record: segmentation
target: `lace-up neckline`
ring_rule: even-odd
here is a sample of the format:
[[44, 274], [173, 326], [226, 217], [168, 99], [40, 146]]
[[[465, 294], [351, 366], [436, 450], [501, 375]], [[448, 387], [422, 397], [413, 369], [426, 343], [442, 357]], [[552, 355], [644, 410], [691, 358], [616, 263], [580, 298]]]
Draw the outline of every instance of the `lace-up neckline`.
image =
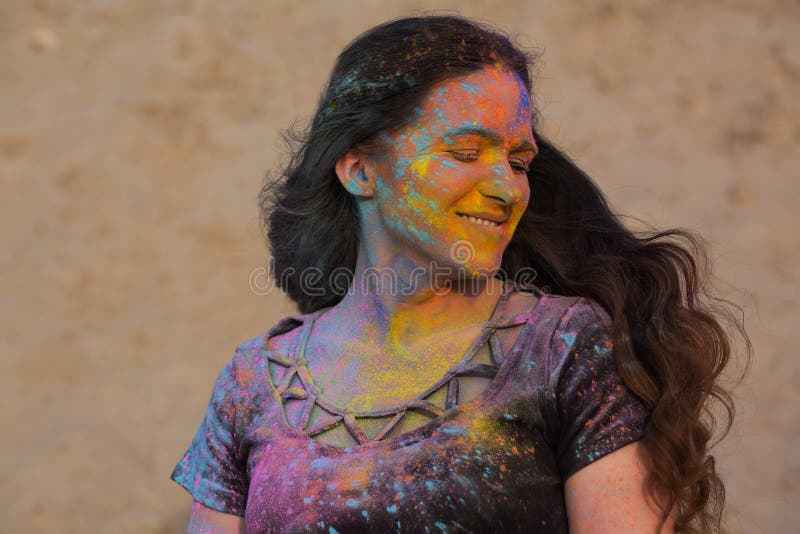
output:
[[[496, 330], [517, 326], [527, 321], [529, 311], [510, 317], [503, 316], [510, 295], [515, 289], [513, 285], [507, 283], [493, 310], [489, 320], [485, 322], [480, 333], [467, 349], [461, 359], [431, 386], [411, 400], [392, 408], [356, 412], [345, 410], [326, 399], [322, 390], [315, 383], [309, 371], [305, 356], [307, 344], [315, 322], [328, 308], [320, 309], [304, 317], [299, 341], [293, 354], [288, 357], [276, 351], [268, 351], [267, 374], [275, 395], [280, 400], [285, 424], [293, 431], [313, 439], [342, 424], [358, 446], [367, 445], [385, 440], [409, 412], [419, 413], [431, 418], [429, 422], [396, 437], [410, 435], [436, 421], [440, 421], [459, 408], [459, 377], [478, 377], [491, 380], [478, 398], [482, 398], [497, 386], [496, 379], [507, 358]], [[386, 419], [385, 424], [371, 436], [359, 422], [365, 419]], [[487, 342], [489, 346], [489, 363], [476, 363], [476, 354]], [[291, 402], [302, 402], [302, 407], [292, 422], [286, 405]], [[429, 397], [446, 387], [446, 399], [444, 404], [432, 402]], [[317, 410], [321, 410], [324, 420], [309, 426], [312, 416]]]

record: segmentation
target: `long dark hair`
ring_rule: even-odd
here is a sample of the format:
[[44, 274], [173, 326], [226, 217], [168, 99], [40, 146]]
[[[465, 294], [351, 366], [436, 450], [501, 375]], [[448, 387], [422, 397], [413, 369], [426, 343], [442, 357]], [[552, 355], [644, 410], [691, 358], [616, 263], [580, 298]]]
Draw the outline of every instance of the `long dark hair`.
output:
[[[503, 257], [501, 272], [510, 279], [523, 270], [538, 272], [537, 284], [554, 293], [590, 297], [605, 307], [613, 319], [616, 364], [624, 381], [652, 410], [642, 443], [648, 454], [650, 473], [647, 483], [651, 496], [662, 507], [664, 522], [674, 509], [677, 532], [704, 532], [721, 527], [724, 488], [708, 450], [714, 427], [708, 400], [720, 401], [724, 414], [723, 435], [730, 429], [734, 403], [718, 381], [732, 354], [731, 329], [742, 334], [748, 354], [751, 347], [743, 330], [724, 302], [711, 297], [705, 283], [708, 266], [703, 241], [687, 231], [673, 230], [636, 235], [620, 222], [593, 181], [539, 132], [533, 131], [540, 150], [528, 174], [532, 198]], [[337, 303], [343, 297], [342, 276], [352, 278], [357, 258], [359, 225], [354, 199], [341, 185], [334, 171], [335, 162], [348, 150], [356, 146], [368, 149], [379, 134], [400, 127], [433, 85], [445, 79], [499, 64], [517, 74], [531, 93], [530, 67], [538, 55], [514, 45], [506, 35], [491, 27], [456, 16], [420, 16], [391, 21], [363, 33], [340, 54], [309, 129], [302, 133], [288, 132], [293, 156], [278, 179], [266, 179], [258, 200], [272, 253], [272, 277], [305, 314]]]

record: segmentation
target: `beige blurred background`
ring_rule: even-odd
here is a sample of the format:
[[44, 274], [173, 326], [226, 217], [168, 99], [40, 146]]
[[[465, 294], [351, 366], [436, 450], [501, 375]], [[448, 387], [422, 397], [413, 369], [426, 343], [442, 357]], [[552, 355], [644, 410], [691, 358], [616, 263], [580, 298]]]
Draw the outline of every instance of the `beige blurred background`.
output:
[[285, 158], [278, 132], [297, 118], [308, 119], [338, 52], [360, 32], [387, 19], [429, 9], [454, 9], [505, 28], [525, 44], [544, 47], [536, 98], [546, 129], [600, 184], [617, 210], [660, 227], [681, 226], [701, 232], [712, 243], [719, 288], [743, 308], [756, 355], [752, 371], [737, 393], [739, 415], [734, 429], [716, 452], [729, 494], [728, 521], [735, 532], [790, 533], [800, 520], [798, 440], [799, 212], [800, 7], [793, 1], [666, 2], [536, 1], [503, 2], [203, 1], [3, 0], [0, 6], [0, 514], [3, 532], [64, 532], [168, 533], [184, 531], [191, 497], [167, 478], [200, 424], [215, 376], [241, 342], [256, 337], [295, 308], [278, 291], [262, 296], [250, 288], [249, 276], [267, 261], [255, 202], [263, 174]]

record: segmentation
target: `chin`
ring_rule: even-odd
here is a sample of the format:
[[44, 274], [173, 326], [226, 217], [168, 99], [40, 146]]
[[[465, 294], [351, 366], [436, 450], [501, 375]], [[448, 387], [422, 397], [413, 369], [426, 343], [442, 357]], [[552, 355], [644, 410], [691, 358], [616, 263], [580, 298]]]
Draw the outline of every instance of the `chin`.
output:
[[493, 278], [500, 270], [502, 256], [494, 256], [481, 258], [477, 257], [460, 262], [457, 261], [452, 263], [454, 269], [457, 274], [456, 279], [477, 279], [482, 277], [487, 278]]

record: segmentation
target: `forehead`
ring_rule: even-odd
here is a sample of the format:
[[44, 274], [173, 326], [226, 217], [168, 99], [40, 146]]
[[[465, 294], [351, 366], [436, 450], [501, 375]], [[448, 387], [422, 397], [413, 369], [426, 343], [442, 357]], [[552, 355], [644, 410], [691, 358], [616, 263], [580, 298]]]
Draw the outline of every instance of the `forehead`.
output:
[[505, 135], [520, 137], [527, 139], [531, 138], [531, 107], [529, 94], [522, 80], [515, 74], [507, 70], [493, 67], [484, 67], [483, 69], [457, 77], [447, 79], [434, 86], [421, 103], [416, 116], [418, 125], [437, 130], [441, 128], [456, 129], [475, 127], [482, 127], [500, 132]]

